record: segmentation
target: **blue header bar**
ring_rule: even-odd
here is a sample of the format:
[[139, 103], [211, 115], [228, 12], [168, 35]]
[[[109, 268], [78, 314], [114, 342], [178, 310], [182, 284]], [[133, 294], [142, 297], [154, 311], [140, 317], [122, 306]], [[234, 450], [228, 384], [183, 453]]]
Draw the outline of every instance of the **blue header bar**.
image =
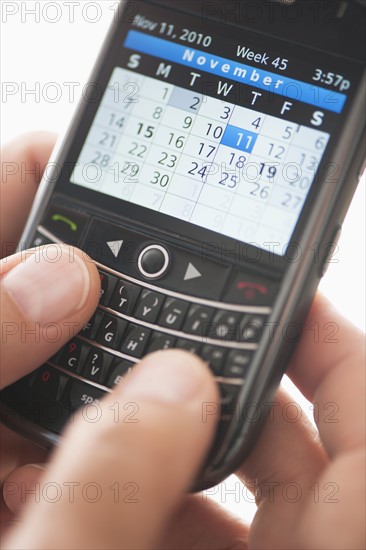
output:
[[177, 44], [136, 31], [130, 30], [127, 36], [124, 46], [130, 49], [198, 70], [260, 89], [282, 96], [287, 99], [297, 100], [322, 109], [341, 114], [348, 96], [337, 92], [319, 87], [314, 83], [307, 83], [293, 79], [234, 61], [186, 46]]

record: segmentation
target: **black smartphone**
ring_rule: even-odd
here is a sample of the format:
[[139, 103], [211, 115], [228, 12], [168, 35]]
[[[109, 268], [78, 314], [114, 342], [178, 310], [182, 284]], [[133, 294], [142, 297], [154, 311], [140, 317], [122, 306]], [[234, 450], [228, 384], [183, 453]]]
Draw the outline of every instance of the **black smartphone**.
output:
[[[65, 243], [79, 247], [95, 261], [100, 271], [102, 291], [98, 311], [78, 335], [38, 371], [1, 392], [3, 422], [47, 448], [55, 444], [72, 414], [82, 406], [95, 405], [149, 352], [176, 347], [198, 355], [209, 364], [221, 390], [221, 418], [214, 443], [195, 485], [196, 491], [218, 483], [235, 470], [252, 448], [292, 352], [301, 335], [301, 326], [335, 247], [343, 221], [365, 164], [365, 4], [357, 1], [168, 1], [122, 1], [111, 29], [69, 131], [48, 168], [20, 244], [21, 250], [53, 243]], [[211, 404], [203, 404], [203, 419], [214, 412]]]

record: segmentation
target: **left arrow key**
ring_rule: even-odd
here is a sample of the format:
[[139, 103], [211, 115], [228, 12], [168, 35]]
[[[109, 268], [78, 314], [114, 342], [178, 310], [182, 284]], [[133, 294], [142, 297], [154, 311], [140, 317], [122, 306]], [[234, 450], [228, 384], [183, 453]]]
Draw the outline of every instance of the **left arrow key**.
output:
[[115, 258], [119, 258], [118, 257], [123, 246], [124, 241], [122, 240], [118, 240], [120, 241], [113, 241], [107, 242], [107, 244]]

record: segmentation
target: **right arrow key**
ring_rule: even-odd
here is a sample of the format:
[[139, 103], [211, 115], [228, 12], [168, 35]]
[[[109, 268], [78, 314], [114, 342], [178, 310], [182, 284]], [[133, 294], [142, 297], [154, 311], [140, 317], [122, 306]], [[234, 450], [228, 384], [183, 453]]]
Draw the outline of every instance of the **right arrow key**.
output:
[[202, 256], [174, 247], [168, 247], [172, 258], [170, 270], [158, 283], [163, 287], [184, 294], [219, 301], [228, 279], [231, 272], [231, 267], [223, 265], [215, 261], [211, 261], [206, 259]]
[[202, 276], [201, 272], [191, 263], [188, 264], [188, 265], [184, 279], [184, 281], [187, 281], [199, 278], [203, 277]]

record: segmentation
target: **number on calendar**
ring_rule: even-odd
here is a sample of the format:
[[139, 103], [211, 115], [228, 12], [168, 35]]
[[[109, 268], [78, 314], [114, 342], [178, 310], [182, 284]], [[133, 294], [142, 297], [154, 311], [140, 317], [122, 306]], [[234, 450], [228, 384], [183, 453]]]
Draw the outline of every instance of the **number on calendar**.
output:
[[193, 111], [198, 111], [198, 108], [200, 104], [201, 100], [201, 98], [196, 96], [193, 99], [193, 101], [190, 107], [190, 109], [195, 110]]
[[158, 185], [163, 188], [166, 188], [169, 184], [170, 178], [167, 174], [163, 174], [163, 176], [160, 172], [156, 171], [154, 173], [154, 177], [151, 181], [150, 183], [154, 185]]
[[154, 126], [143, 124], [144, 123], [139, 123], [138, 125], [138, 129], [137, 134], [147, 139], [149, 139], [153, 138], [154, 134], [156, 128]]
[[169, 136], [169, 145], [174, 147], [178, 149], [182, 149], [184, 147], [185, 143], [185, 136], [178, 136], [178, 135], [174, 133], [170, 133]]
[[296, 209], [300, 204], [302, 200], [301, 196], [290, 194], [291, 193], [286, 193], [284, 199], [281, 204], [285, 207], [289, 209]]
[[187, 116], [184, 120], [183, 127], [183, 129], [188, 129], [192, 126], [193, 122], [193, 118], [191, 116]]
[[225, 129], [221, 126], [217, 126], [209, 122], [207, 132], [206, 131], [206, 136], [217, 139], [219, 139], [223, 136], [224, 130]]
[[253, 183], [253, 188], [250, 194], [250, 195], [260, 199], [263, 200], [267, 200], [269, 196], [270, 192], [270, 188], [267, 186], [261, 186], [261, 185], [257, 183]]
[[295, 128], [291, 126], [287, 126], [282, 136], [282, 139], [288, 140], [292, 138], [295, 130]]
[[219, 117], [223, 120], [227, 120], [229, 119], [233, 109], [231, 106], [225, 106], [224, 109], [224, 113]]
[[198, 155], [207, 158], [209, 158], [213, 156], [217, 149], [217, 147], [212, 145], [206, 144], [202, 142], [200, 145], [198, 153]]
[[109, 121], [109, 126], [114, 126], [120, 129], [122, 129], [124, 126], [125, 122], [125, 118], [115, 113], [111, 113]]
[[260, 118], [258, 118], [252, 122], [252, 126], [258, 130], [260, 127], [262, 122], [262, 118], [258, 117]]
[[238, 184], [240, 179], [239, 176], [233, 175], [230, 176], [228, 172], [223, 172], [222, 174], [222, 178], [219, 182], [219, 184], [225, 186], [230, 189], [232, 189], [236, 188]]
[[286, 150], [287, 149], [283, 146], [273, 144], [275, 143], [270, 143], [269, 146], [269, 153], [268, 151], [269, 156], [278, 160], [283, 160]]
[[110, 155], [102, 153], [103, 152], [97, 151], [96, 151], [92, 161], [90, 162], [93, 164], [97, 164], [102, 168], [107, 168], [109, 165], [111, 159]]
[[201, 167], [197, 162], [193, 162], [191, 163], [192, 167], [188, 172], [189, 175], [195, 176], [199, 175], [202, 179], [206, 178], [210, 172], [209, 168], [211, 168], [213, 164], [203, 164]]
[[243, 155], [233, 153], [230, 154], [230, 159], [229, 166], [231, 166], [235, 165], [237, 167], [235, 168], [241, 169], [243, 168], [246, 162], [247, 158]]
[[162, 154], [162, 158], [160, 159], [158, 163], [169, 168], [173, 168], [175, 167], [178, 160], [178, 157], [175, 155], [171, 155], [168, 153], [163, 152]]
[[267, 178], [272, 181], [273, 181], [277, 173], [277, 169], [276, 166], [269, 166], [264, 163], [260, 163], [259, 168], [260, 166], [259, 174], [262, 178], [262, 176]]
[[152, 117], [156, 120], [160, 120], [162, 116], [163, 112], [163, 108], [161, 107], [157, 107], [154, 111]]
[[132, 147], [129, 151], [129, 154], [137, 157], [143, 159], [147, 151], [147, 147], [136, 142], [134, 142], [132, 143]]
[[139, 174], [140, 169], [139, 165], [135, 163], [126, 161], [128, 162], [125, 162], [121, 172], [124, 177], [123, 181], [126, 183], [135, 183], [139, 180], [135, 177]]
[[107, 132], [103, 132], [102, 134], [102, 138], [100, 139], [99, 144], [100, 145], [106, 148], [113, 148], [115, 145], [117, 140], [117, 136], [109, 133]]

